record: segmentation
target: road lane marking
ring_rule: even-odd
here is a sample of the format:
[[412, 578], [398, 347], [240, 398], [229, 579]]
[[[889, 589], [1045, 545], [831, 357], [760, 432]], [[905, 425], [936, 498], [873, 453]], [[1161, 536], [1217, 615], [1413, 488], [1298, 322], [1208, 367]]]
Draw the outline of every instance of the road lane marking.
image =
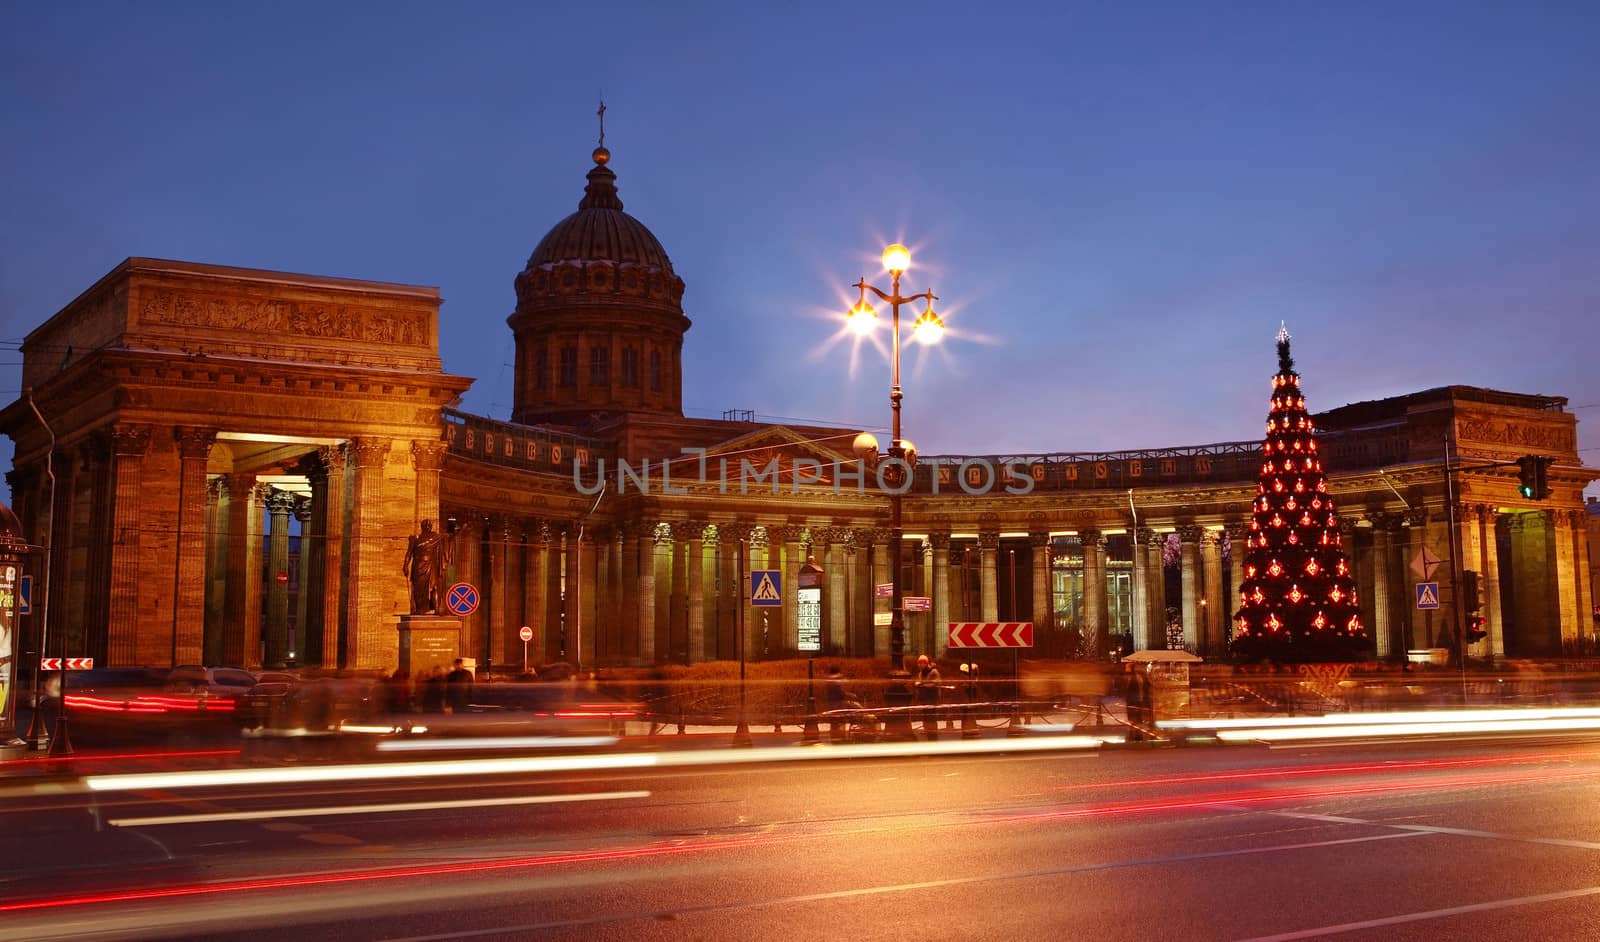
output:
[[1454, 828], [1441, 826], [1400, 824], [1340, 816], [1285, 812], [1268, 812], [1277, 816], [1322, 821], [1331, 823], [1352, 824], [1444, 835], [1506, 841], [1532, 843], [1588, 850], [1600, 850], [1600, 842], [1593, 842], [1568, 839], [1521, 835], [1462, 828]]
[[1600, 894], [1600, 886], [1497, 900], [1347, 923], [1324, 926], [1239, 940], [1239, 942], [1287, 942], [1382, 927], [1521, 906], [1579, 898]]
[[398, 803], [379, 805], [278, 809], [109, 819], [106, 823], [115, 827], [140, 827], [232, 821], [244, 821], [346, 815], [365, 815], [403, 812], [561, 803], [587, 801], [624, 800], [650, 797], [650, 791], [619, 791], [612, 792], [559, 795], [520, 796], [500, 798]]

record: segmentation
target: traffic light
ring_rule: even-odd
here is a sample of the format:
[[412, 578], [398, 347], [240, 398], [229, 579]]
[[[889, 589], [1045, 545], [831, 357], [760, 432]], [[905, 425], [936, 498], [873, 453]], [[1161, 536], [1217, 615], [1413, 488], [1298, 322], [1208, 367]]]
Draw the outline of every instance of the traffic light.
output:
[[1481, 641], [1487, 636], [1486, 619], [1479, 615], [1472, 615], [1468, 620], [1465, 634], [1467, 643], [1475, 643]]
[[1483, 588], [1479, 572], [1471, 570], [1462, 570], [1462, 601], [1465, 611], [1475, 613], [1480, 611], [1483, 605]]
[[1549, 456], [1520, 456], [1516, 462], [1519, 468], [1519, 493], [1523, 498], [1533, 500], [1545, 500], [1552, 493], [1547, 480], [1547, 469], [1552, 460]]

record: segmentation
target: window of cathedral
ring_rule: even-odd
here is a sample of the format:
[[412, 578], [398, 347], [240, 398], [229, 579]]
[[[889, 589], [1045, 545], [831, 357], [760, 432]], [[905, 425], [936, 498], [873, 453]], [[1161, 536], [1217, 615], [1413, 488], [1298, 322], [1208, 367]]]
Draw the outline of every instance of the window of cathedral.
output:
[[639, 387], [638, 350], [632, 347], [625, 347], [622, 354], [622, 385], [629, 387]]
[[609, 384], [609, 348], [605, 346], [590, 347], [590, 357], [589, 380], [590, 385], [604, 386]]
[[541, 344], [535, 349], [533, 371], [533, 384], [535, 389], [545, 389], [547, 385], [547, 378], [549, 370], [547, 346]]
[[662, 358], [659, 350], [651, 350], [649, 358], [650, 387], [652, 391], [659, 392], [662, 387]]
[[558, 382], [562, 386], [575, 386], [577, 379], [577, 350], [575, 346], [569, 345], [561, 347], [559, 354], [559, 362], [560, 374]]

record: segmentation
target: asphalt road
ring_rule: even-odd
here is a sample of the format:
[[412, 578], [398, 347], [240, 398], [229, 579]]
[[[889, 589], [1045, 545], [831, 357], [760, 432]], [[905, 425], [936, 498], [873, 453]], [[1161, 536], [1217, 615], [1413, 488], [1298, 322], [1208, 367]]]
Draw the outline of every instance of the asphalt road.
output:
[[1501, 741], [1352, 744], [1318, 748], [1196, 747], [654, 768], [197, 788], [156, 786], [86, 794], [75, 779], [0, 784], [0, 938], [408, 939], [1086, 939], [1584, 939], [1600, 935], [1600, 738], [1572, 737]]

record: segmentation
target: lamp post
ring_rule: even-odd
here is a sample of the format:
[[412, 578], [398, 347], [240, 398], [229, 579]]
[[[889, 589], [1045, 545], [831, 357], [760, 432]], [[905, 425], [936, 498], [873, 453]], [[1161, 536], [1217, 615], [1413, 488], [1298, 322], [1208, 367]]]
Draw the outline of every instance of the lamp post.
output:
[[[903, 393], [900, 381], [900, 306], [921, 299], [927, 306], [913, 325], [912, 338], [923, 344], [938, 343], [945, 327], [931, 305], [938, 298], [930, 291], [902, 296], [900, 282], [910, 263], [910, 250], [897, 243], [885, 248], [882, 257], [884, 267], [891, 277], [891, 289], [886, 292], [866, 282], [864, 276], [854, 285], [860, 292], [859, 301], [848, 312], [847, 325], [860, 336], [869, 333], [876, 327], [877, 313], [867, 301], [868, 292], [891, 306], [891, 372], [890, 401], [892, 412], [891, 443], [885, 458], [885, 471], [892, 464], [896, 465], [889, 480], [885, 481], [883, 472], [879, 471], [879, 481], [890, 489], [891, 521], [891, 575], [893, 587], [890, 632], [890, 661], [896, 671], [904, 668], [904, 649], [903, 592], [899, 576], [903, 547], [902, 496], [910, 485], [916, 452], [913, 445], [901, 437], [901, 408]], [[875, 466], [879, 458], [877, 439], [864, 431], [855, 441], [856, 455]]]

